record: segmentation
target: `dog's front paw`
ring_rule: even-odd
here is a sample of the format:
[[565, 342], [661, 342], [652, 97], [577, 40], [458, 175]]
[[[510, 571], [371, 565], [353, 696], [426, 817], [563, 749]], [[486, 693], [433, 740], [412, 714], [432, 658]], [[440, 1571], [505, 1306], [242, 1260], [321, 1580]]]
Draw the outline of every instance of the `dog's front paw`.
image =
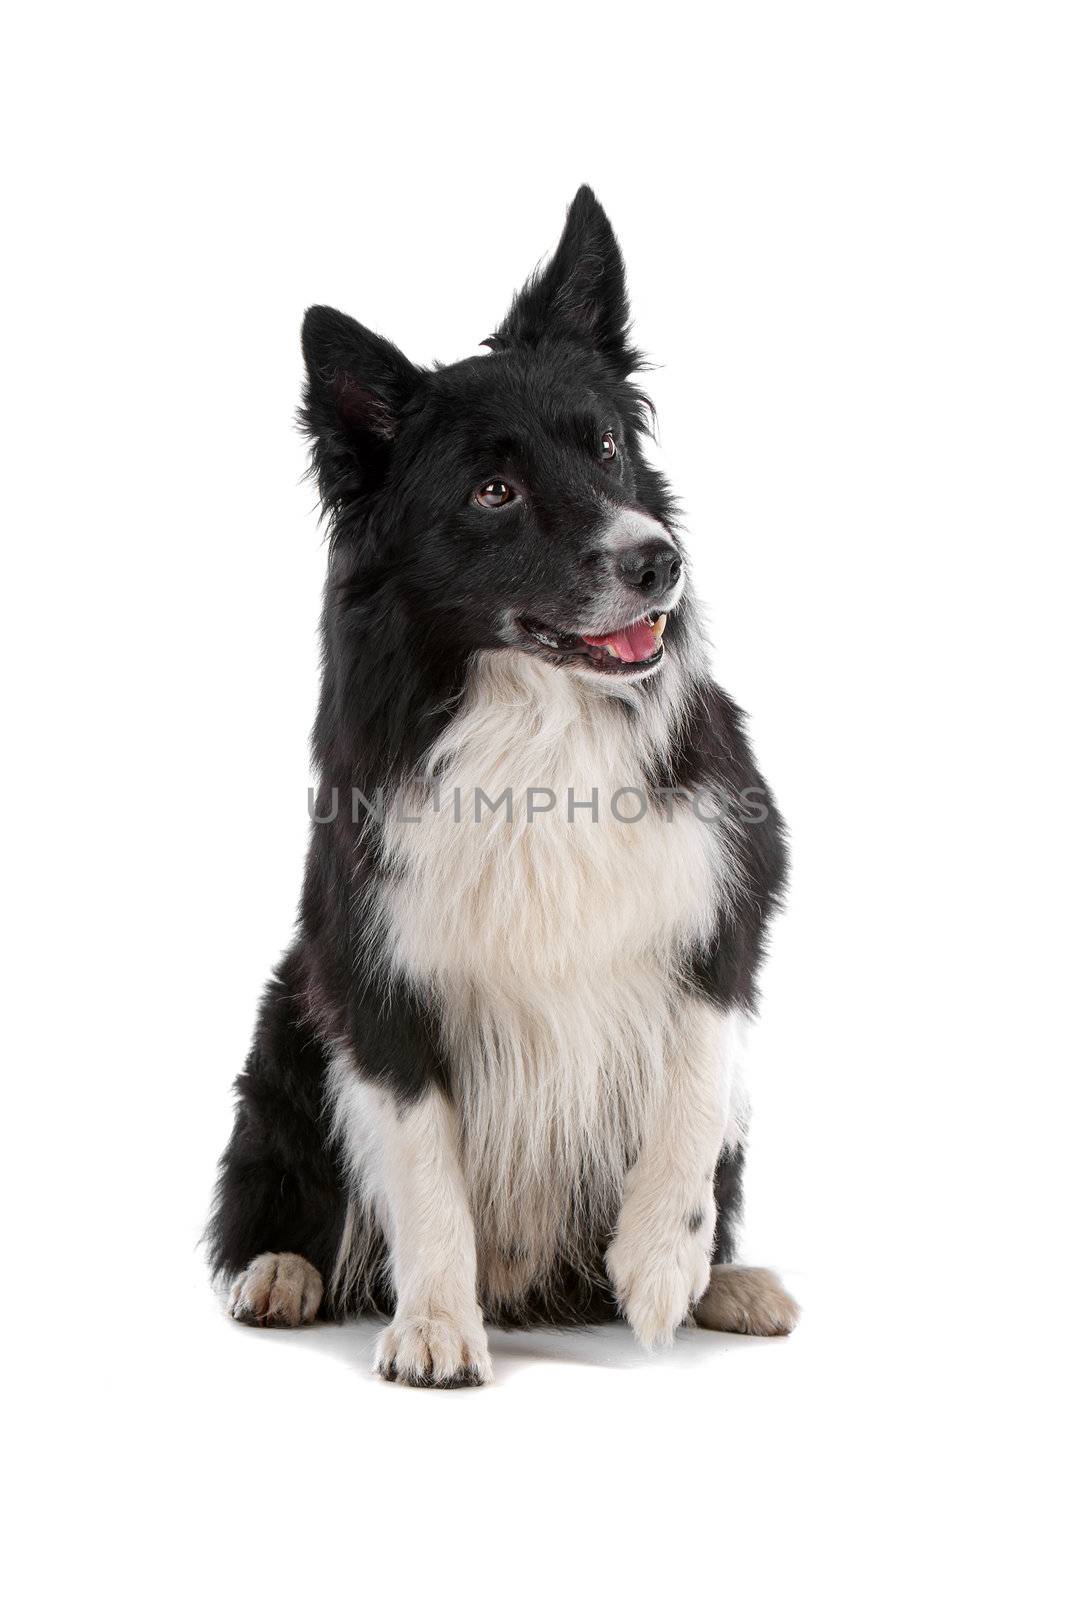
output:
[[255, 1258], [234, 1282], [230, 1295], [229, 1308], [231, 1315], [240, 1322], [267, 1327], [294, 1327], [313, 1322], [323, 1297], [323, 1284], [318, 1269], [296, 1253], [263, 1253]]
[[432, 1316], [397, 1316], [379, 1339], [373, 1369], [386, 1380], [416, 1387], [452, 1388], [478, 1386], [491, 1380], [492, 1372], [485, 1331], [480, 1319], [467, 1322], [437, 1314]]
[[639, 1341], [648, 1347], [670, 1343], [678, 1326], [685, 1320], [693, 1302], [700, 1299], [708, 1285], [710, 1263], [707, 1244], [690, 1231], [665, 1238], [628, 1228], [624, 1218], [605, 1259], [608, 1272], [619, 1306]]

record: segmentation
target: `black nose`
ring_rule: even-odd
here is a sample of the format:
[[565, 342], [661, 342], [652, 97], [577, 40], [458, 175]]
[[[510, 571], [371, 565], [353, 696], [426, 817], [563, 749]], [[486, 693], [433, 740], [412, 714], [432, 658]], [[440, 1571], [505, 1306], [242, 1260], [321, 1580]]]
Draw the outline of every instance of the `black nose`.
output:
[[627, 551], [618, 561], [617, 571], [623, 581], [651, 602], [662, 599], [676, 587], [681, 578], [682, 562], [676, 549], [665, 541], [656, 540]]

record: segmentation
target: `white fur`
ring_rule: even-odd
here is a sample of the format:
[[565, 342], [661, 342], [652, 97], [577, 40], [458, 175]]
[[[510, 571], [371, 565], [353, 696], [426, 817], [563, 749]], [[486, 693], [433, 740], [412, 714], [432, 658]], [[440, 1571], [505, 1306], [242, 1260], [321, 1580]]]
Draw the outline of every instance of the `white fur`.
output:
[[726, 1129], [723, 1138], [723, 1148], [730, 1149], [746, 1143], [751, 1112], [751, 1104], [744, 1073], [745, 1050], [750, 1021], [750, 1015], [736, 1008], [732, 1013], [733, 1064], [731, 1078], [731, 1089]]
[[474, 1229], [459, 1160], [459, 1139], [454, 1108], [435, 1088], [411, 1105], [399, 1107], [392, 1096], [360, 1078], [345, 1054], [337, 1052], [330, 1066], [330, 1084], [336, 1130], [348, 1159], [350, 1180], [364, 1207], [374, 1214], [386, 1238], [396, 1298], [395, 1318], [380, 1340], [375, 1361], [377, 1371], [410, 1383], [484, 1382], [491, 1374], [487, 1343], [478, 1304]]
[[786, 1335], [794, 1330], [801, 1310], [775, 1273], [767, 1269], [730, 1264], [712, 1268], [709, 1287], [693, 1313], [699, 1326], [722, 1331], [763, 1336]]
[[[684, 1001], [674, 979], [687, 945], [711, 937], [735, 876], [725, 825], [701, 822], [684, 801], [675, 805], [673, 822], [651, 807], [640, 821], [624, 822], [610, 812], [610, 797], [622, 788], [644, 788], [652, 757], [664, 755], [685, 708], [683, 667], [668, 654], [662, 694], [654, 698], [610, 691], [516, 651], [480, 657], [457, 715], [429, 754], [425, 772], [384, 827], [387, 873], [374, 915], [377, 955], [385, 970], [434, 995], [456, 1080], [456, 1169], [442, 1161], [443, 1111], [435, 1110], [436, 1170], [445, 1171], [449, 1238], [458, 1227], [460, 1182], [473, 1220], [482, 1303], [495, 1310], [543, 1278], [557, 1254], [576, 1260], [591, 1230], [611, 1234], [622, 1205], [627, 1173], [650, 1137], [663, 1142], [684, 1126], [687, 1094], [696, 1108], [706, 1145], [695, 1180], [688, 1150], [663, 1188], [664, 1206], [685, 1195], [685, 1217], [697, 1208], [693, 1184], [712, 1168], [726, 1129], [729, 1091], [728, 1053], [714, 1032], [711, 1007]], [[362, 1086], [336, 1098], [344, 1137], [361, 1190], [388, 1211], [392, 1183], [404, 1185], [399, 1135], [389, 1125], [388, 1098]], [[476, 788], [495, 798], [510, 787], [516, 799], [510, 823], [502, 810], [473, 819]], [[555, 810], [527, 818], [525, 791], [548, 788], [560, 797]], [[600, 817], [566, 807], [567, 790], [586, 801], [599, 790]], [[403, 1159], [421, 1161], [413, 1138]], [[433, 779], [440, 784], [437, 809], [429, 800]], [[458, 823], [453, 813], [453, 791], [460, 792]], [[696, 1060], [707, 1045], [706, 1071]]]
[[682, 999], [674, 1023], [662, 1093], [643, 1135], [639, 1158], [627, 1179], [625, 1197], [606, 1264], [618, 1299], [639, 1340], [648, 1345], [668, 1342], [693, 1303], [707, 1288], [715, 1221], [712, 1176], [728, 1123], [735, 1058], [734, 1015], [695, 996]]
[[[604, 547], [613, 553], [619, 554], [637, 545], [660, 541], [671, 544], [678, 548], [678, 541], [674, 534], [659, 520], [635, 507], [626, 507], [616, 511], [605, 526], [602, 537]], [[670, 608], [676, 607], [684, 592], [686, 581], [686, 568], [683, 563], [680, 583], [670, 596]], [[594, 628], [585, 631], [599, 631]]]
[[658, 540], [677, 543], [663, 522], [636, 507], [624, 507], [613, 511], [601, 534], [601, 542], [607, 550], [617, 553], [639, 544], [645, 544]]
[[322, 1298], [323, 1286], [319, 1271], [309, 1262], [293, 1252], [274, 1253], [268, 1252], [255, 1257], [233, 1282], [229, 1303], [230, 1313], [236, 1320], [267, 1325], [295, 1327], [314, 1321]]

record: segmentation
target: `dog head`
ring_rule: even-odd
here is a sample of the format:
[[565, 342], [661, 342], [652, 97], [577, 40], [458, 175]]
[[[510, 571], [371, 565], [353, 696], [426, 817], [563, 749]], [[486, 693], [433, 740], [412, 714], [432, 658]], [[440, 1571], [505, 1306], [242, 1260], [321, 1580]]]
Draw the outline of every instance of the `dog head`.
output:
[[649, 404], [630, 381], [642, 360], [631, 344], [623, 262], [610, 223], [590, 188], [582, 187], [571, 205], [560, 244], [547, 265], [519, 292], [483, 355], [431, 370], [416, 368], [395, 346], [334, 309], [314, 306], [305, 317], [303, 338], [307, 375], [302, 421], [311, 439], [322, 501], [331, 515], [334, 551], [348, 593], [369, 596], [387, 582], [432, 648], [467, 655], [486, 649], [517, 649], [599, 680], [650, 677], [664, 658], [664, 622], [684, 589], [684, 559], [671, 523], [672, 504], [664, 482], [641, 453], [649, 421]]

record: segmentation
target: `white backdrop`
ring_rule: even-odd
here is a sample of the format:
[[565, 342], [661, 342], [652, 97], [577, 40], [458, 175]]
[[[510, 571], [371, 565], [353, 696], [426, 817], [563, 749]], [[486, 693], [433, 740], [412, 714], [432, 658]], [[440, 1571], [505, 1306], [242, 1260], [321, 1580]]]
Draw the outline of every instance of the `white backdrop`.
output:
[[[376, 17], [355, 6], [38, 7], [11, 23], [0, 106], [7, 154], [4, 324], [7, 1063], [5, 1272], [20, 1595], [102, 1586], [121, 1596], [449, 1588], [777, 1593], [794, 1583], [821, 1595], [1052, 1593], [1053, 1421], [1063, 1296], [1052, 1205], [1062, 1122], [1058, 667], [1064, 526], [1064, 35], [1060, 8], [1023, 3], [502, 8], [461, 3]], [[300, 882], [323, 551], [294, 416], [303, 307], [332, 301], [427, 361], [472, 351], [557, 234], [579, 182], [595, 186], [621, 238], [661, 427], [661, 459], [680, 492], [722, 682], [750, 711], [757, 752], [794, 832], [792, 905], [776, 936], [749, 1067], [755, 1105], [745, 1257], [783, 1268], [807, 1312], [793, 1340], [762, 1343], [692, 1332], [670, 1354], [643, 1356], [622, 1331], [493, 1337], [496, 1387], [453, 1395], [398, 1391], [368, 1377], [373, 1325], [287, 1334], [239, 1330], [220, 1314], [195, 1249], [260, 988], [290, 929]]]

